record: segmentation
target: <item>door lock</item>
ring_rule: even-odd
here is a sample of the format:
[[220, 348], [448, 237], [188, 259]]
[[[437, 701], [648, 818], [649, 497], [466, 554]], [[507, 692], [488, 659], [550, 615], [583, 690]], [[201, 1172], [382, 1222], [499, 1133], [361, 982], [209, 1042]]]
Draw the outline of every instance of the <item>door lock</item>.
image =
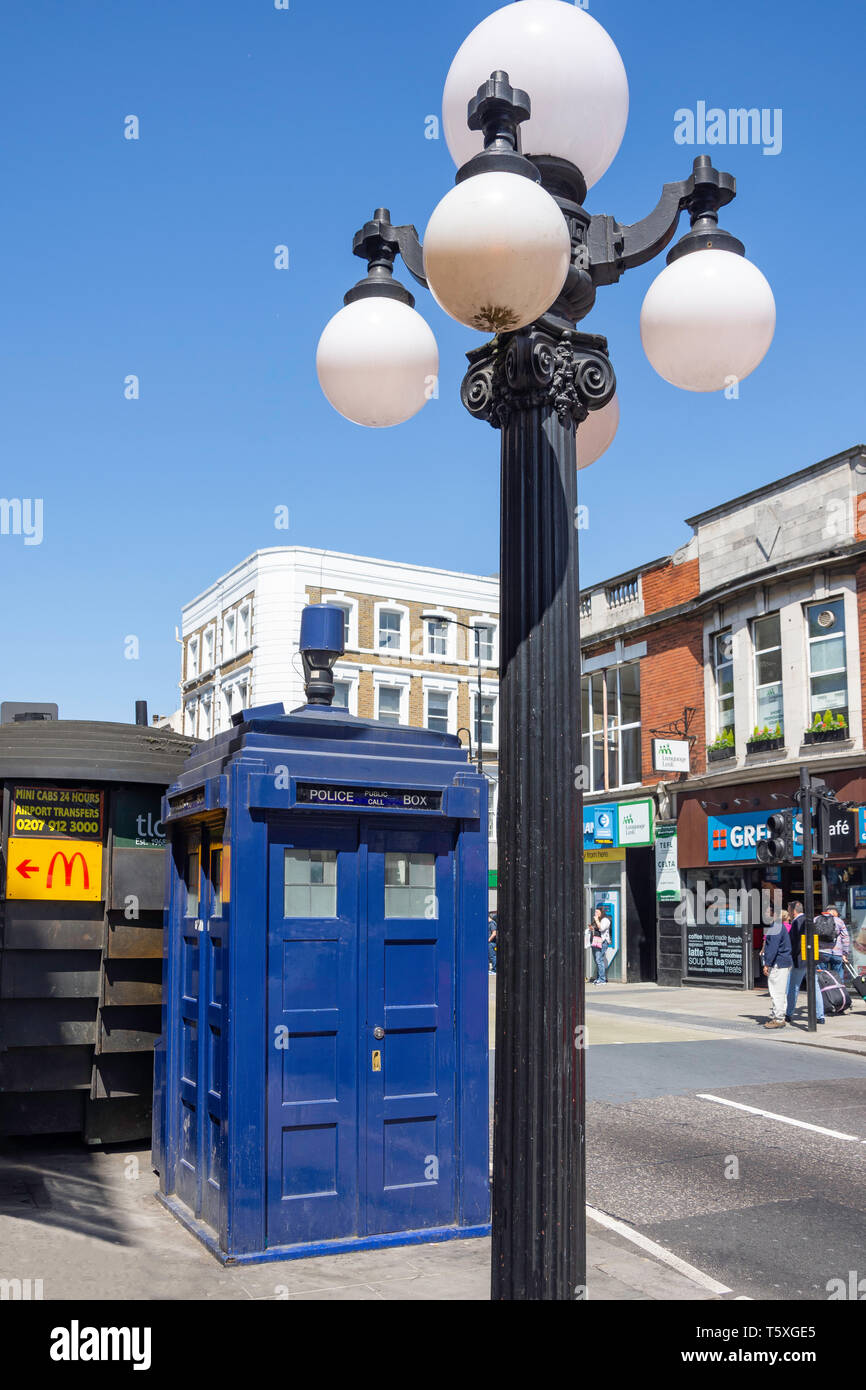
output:
[[373, 1035], [375, 1039], [380, 1040], [384, 1038], [385, 1034], [385, 1029], [380, 1026], [376, 1026], [373, 1031]]
[[372, 1053], [372, 1063], [371, 1070], [374, 1072], [381, 1072], [382, 1068], [381, 1051], [375, 1049]]

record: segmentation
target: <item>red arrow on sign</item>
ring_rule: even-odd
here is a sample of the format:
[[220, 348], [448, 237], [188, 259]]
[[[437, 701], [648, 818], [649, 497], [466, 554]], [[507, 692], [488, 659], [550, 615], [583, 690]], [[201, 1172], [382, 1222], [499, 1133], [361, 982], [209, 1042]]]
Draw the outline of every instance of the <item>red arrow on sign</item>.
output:
[[39, 866], [30, 863], [29, 859], [26, 859], [16, 866], [18, 872], [29, 881], [29, 876], [35, 873], [39, 872]]

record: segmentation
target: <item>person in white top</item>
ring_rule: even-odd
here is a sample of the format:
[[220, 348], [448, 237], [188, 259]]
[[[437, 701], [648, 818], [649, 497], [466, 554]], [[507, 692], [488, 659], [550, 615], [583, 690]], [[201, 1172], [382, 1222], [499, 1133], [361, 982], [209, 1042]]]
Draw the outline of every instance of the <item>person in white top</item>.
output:
[[607, 984], [607, 952], [612, 943], [612, 935], [611, 922], [601, 906], [596, 906], [592, 923], [590, 927], [590, 944], [596, 964], [597, 974], [594, 984]]

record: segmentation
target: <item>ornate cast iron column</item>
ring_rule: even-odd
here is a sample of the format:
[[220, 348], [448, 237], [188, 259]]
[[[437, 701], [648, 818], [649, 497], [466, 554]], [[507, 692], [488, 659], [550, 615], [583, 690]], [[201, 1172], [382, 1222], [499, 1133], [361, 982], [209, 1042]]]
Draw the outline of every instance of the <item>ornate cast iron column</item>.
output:
[[583, 913], [579, 607], [575, 431], [591, 405], [599, 407], [612, 397], [616, 384], [604, 341], [546, 320], [472, 351], [461, 397], [469, 411], [501, 430], [501, 637], [498, 949], [494, 1152], [492, 1297], [499, 1299], [568, 1300], [585, 1296], [583, 965]]

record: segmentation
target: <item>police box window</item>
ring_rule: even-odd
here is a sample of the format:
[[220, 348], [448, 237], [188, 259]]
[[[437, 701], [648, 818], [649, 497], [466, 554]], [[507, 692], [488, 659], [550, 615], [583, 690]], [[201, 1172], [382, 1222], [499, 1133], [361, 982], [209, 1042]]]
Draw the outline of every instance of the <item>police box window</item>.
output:
[[333, 918], [337, 916], [336, 850], [286, 848], [284, 855], [284, 916], [288, 918]]
[[846, 657], [844, 601], [839, 599], [808, 606], [807, 611], [809, 658], [810, 710], [813, 719], [828, 710], [837, 717], [841, 714], [847, 722], [848, 711], [847, 664]]
[[385, 856], [385, 918], [424, 918], [432, 921], [439, 916], [435, 889], [435, 858], [434, 854], [387, 852]]

